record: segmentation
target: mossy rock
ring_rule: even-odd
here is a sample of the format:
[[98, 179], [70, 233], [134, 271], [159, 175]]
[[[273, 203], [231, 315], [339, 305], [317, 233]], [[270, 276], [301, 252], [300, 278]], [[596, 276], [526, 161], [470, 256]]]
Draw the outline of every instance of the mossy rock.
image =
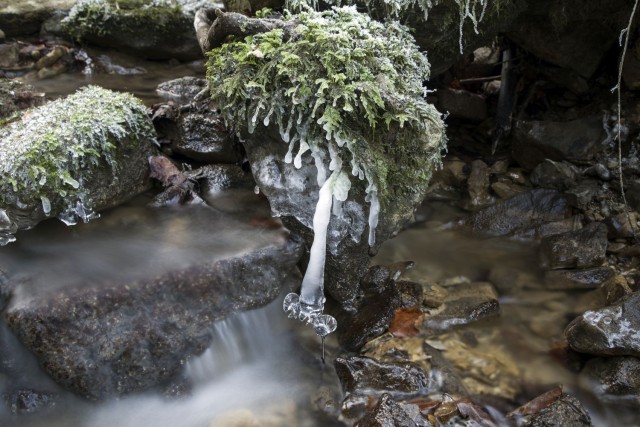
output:
[[4, 244], [13, 240], [12, 234], [21, 229], [31, 228], [47, 217], [57, 217], [68, 223], [90, 219], [92, 212], [114, 206], [146, 189], [147, 158], [155, 152], [152, 143], [155, 136], [152, 124], [142, 103], [129, 94], [117, 93], [90, 85], [67, 97], [28, 111], [21, 118], [0, 129], [0, 237]]
[[44, 94], [38, 92], [31, 86], [12, 79], [0, 78], [0, 129], [15, 120], [19, 119], [19, 111], [28, 108], [41, 105], [45, 102]]
[[0, 27], [7, 37], [11, 37], [39, 33], [42, 23], [52, 16], [55, 11], [59, 10], [68, 11], [76, 2], [76, 0], [0, 0]]
[[[71, 10], [68, 17], [63, 20], [63, 29], [69, 36], [78, 41], [115, 49], [149, 59], [159, 60], [164, 59], [192, 60], [203, 57], [198, 45], [193, 27], [194, 12], [191, 7], [185, 8], [181, 4], [164, 1], [136, 0], [80, 0]], [[208, 1], [203, 1], [201, 5], [207, 5]]]
[[[359, 277], [366, 268], [369, 245], [373, 252], [381, 242], [394, 235], [413, 218], [414, 210], [423, 198], [433, 170], [439, 162], [445, 140], [443, 123], [437, 110], [425, 101], [423, 83], [429, 76], [429, 65], [424, 55], [419, 52], [406, 28], [395, 24], [377, 22], [349, 7], [322, 12], [307, 11], [287, 17], [283, 27], [227, 44], [209, 53], [208, 72], [214, 101], [244, 141], [256, 180], [270, 201], [273, 214], [294, 219], [301, 225], [298, 231], [310, 230], [319, 187], [325, 179], [335, 178], [334, 193], [336, 208], [329, 227], [328, 244], [331, 255], [327, 261], [327, 289], [338, 300], [349, 305], [357, 298]], [[379, 215], [376, 219], [375, 210], [379, 203]]]

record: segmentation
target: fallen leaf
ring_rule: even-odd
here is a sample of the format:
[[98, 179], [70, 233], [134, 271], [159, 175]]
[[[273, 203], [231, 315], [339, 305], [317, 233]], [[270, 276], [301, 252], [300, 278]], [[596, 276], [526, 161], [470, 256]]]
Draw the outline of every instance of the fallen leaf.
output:
[[389, 327], [389, 332], [396, 337], [411, 337], [416, 335], [420, 332], [418, 328], [424, 319], [424, 313], [418, 308], [412, 307], [414, 308], [400, 308], [396, 310], [390, 326]]
[[553, 389], [535, 398], [511, 412], [506, 416], [511, 417], [525, 416], [538, 413], [556, 402], [562, 395], [562, 386], [560, 385]]

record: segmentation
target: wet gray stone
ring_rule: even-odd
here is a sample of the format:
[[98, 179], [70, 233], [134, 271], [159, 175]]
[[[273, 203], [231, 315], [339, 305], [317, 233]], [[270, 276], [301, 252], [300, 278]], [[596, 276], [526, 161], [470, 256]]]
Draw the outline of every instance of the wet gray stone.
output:
[[575, 289], [595, 289], [616, 273], [611, 267], [595, 267], [586, 269], [572, 270], [553, 270], [545, 272], [545, 280], [547, 288], [552, 289], [562, 289], [566, 290]]
[[539, 121], [515, 121], [512, 133], [512, 155], [519, 165], [526, 169], [532, 170], [539, 164], [548, 159], [555, 161], [567, 160], [571, 161], [576, 160], [585, 161], [590, 159], [605, 146], [602, 142], [606, 139], [602, 123], [602, 117], [600, 115], [587, 117], [565, 122]]
[[601, 266], [605, 259], [607, 244], [607, 229], [605, 225], [601, 223], [591, 223], [580, 230], [549, 236], [542, 239], [540, 247], [540, 253], [541, 265], [547, 269], [584, 268]]
[[362, 356], [336, 357], [335, 367], [345, 394], [354, 394], [381, 395], [386, 392], [398, 397], [403, 396], [407, 397], [416, 395], [432, 389], [435, 385], [430, 380], [429, 376], [417, 364], [410, 362], [380, 362], [371, 358]]
[[[64, 288], [52, 294], [36, 294], [29, 298], [13, 298], [3, 314], [8, 325], [23, 344], [35, 354], [47, 373], [59, 384], [89, 399], [96, 400], [168, 385], [181, 373], [186, 360], [200, 353], [211, 344], [213, 323], [235, 312], [260, 307], [274, 300], [283, 289], [293, 289], [300, 281], [297, 263], [302, 252], [302, 241], [281, 237], [270, 243], [260, 245], [252, 250], [181, 264], [141, 278], [124, 276], [111, 279], [105, 283], [82, 283]], [[23, 283], [19, 281], [12, 286], [16, 293], [29, 295], [29, 290], [21, 290]]]
[[[174, 104], [168, 104], [157, 106], [153, 117], [153, 121], [162, 144], [169, 144], [174, 152], [197, 161], [212, 163], [227, 163], [231, 164], [238, 163], [242, 158], [239, 146], [236, 144], [234, 134], [226, 127], [222, 118], [210, 101], [206, 98], [203, 102], [195, 103], [180, 107]], [[181, 89], [175, 93], [184, 96], [190, 96], [190, 91]]]
[[615, 304], [597, 310], [587, 311], [572, 321], [565, 330], [565, 335], [571, 348], [578, 352], [604, 356], [631, 356], [640, 357], [640, 292], [634, 292]]
[[604, 221], [608, 230], [608, 239], [627, 238], [633, 237], [633, 228], [632, 224], [634, 225], [638, 223], [638, 215], [634, 212], [629, 212], [629, 214], [623, 212], [619, 214], [611, 216]]
[[174, 100], [179, 103], [190, 103], [196, 95], [197, 95], [207, 87], [207, 80], [203, 78], [199, 78], [190, 76], [186, 76], [159, 84], [156, 89], [157, 94], [166, 99]]
[[587, 362], [580, 374], [579, 378], [579, 382], [589, 389], [593, 391], [599, 399], [610, 402], [616, 402], [629, 405], [640, 409], [640, 359], [628, 356], [622, 356], [620, 357], [599, 357], [591, 359]]
[[489, 318], [498, 316], [500, 313], [500, 306], [498, 300], [498, 295], [492, 284], [485, 282], [476, 282], [472, 283], [465, 283], [446, 287], [447, 295], [444, 301], [444, 309], [437, 309], [433, 315], [429, 314], [425, 315], [424, 327], [433, 330], [446, 330], [454, 326], [463, 325]]
[[9, 392], [5, 392], [2, 396], [7, 407], [14, 414], [22, 414], [35, 413], [46, 409], [55, 406], [57, 395], [53, 393], [34, 390], [32, 389], [19, 389]]
[[565, 161], [560, 162], [556, 162], [550, 159], [546, 159], [535, 167], [531, 173], [530, 179], [533, 184], [538, 187], [555, 189], [561, 191], [566, 190], [576, 185], [580, 174], [579, 170], [572, 164]]
[[592, 427], [591, 419], [587, 411], [578, 399], [566, 393], [562, 393], [556, 400], [546, 406], [543, 404], [541, 409], [534, 413], [528, 413], [523, 416], [514, 416], [508, 417], [519, 426], [526, 427]]
[[545, 223], [562, 220], [571, 216], [571, 208], [566, 197], [562, 194], [554, 190], [544, 189], [534, 189], [497, 203], [472, 214], [464, 220], [465, 224], [471, 227], [474, 232], [488, 236], [507, 236], [520, 231], [530, 229]]
[[383, 394], [380, 398], [376, 406], [359, 421], [354, 425], [357, 427], [390, 427], [394, 426], [411, 427], [416, 427], [417, 425], [399, 404], [395, 402], [389, 394]]

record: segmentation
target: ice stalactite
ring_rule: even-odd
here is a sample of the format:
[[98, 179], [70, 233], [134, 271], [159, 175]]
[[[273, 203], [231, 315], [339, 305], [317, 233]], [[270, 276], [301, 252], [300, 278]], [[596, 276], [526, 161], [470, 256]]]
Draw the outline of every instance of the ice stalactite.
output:
[[336, 320], [331, 316], [323, 313], [325, 300], [324, 291], [324, 269], [325, 265], [327, 232], [331, 215], [331, 211], [336, 183], [341, 181], [341, 170], [335, 170], [331, 175], [321, 186], [313, 220], [314, 239], [310, 251], [310, 257], [307, 269], [301, 287], [300, 295], [293, 293], [288, 294], [285, 298], [283, 306], [289, 317], [311, 324], [316, 334], [323, 337], [334, 331], [337, 326]]

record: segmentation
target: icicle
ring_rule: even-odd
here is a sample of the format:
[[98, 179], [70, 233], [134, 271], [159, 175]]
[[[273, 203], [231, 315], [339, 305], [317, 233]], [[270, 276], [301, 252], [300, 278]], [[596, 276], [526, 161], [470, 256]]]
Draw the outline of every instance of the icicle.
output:
[[330, 315], [322, 314], [325, 300], [324, 293], [324, 269], [325, 265], [327, 232], [331, 214], [334, 185], [341, 171], [335, 171], [320, 189], [318, 201], [314, 215], [313, 222], [314, 239], [310, 251], [309, 263], [302, 282], [300, 296], [292, 292], [286, 296], [282, 308], [287, 312], [289, 317], [293, 318], [312, 324], [316, 334], [323, 337], [334, 331], [337, 326], [336, 320]]
[[289, 144], [288, 150], [286, 154], [284, 159], [285, 163], [289, 164], [292, 163], [293, 159], [293, 155], [292, 153], [295, 146], [296, 141], [297, 143], [297, 138], [294, 137], [292, 141]]
[[43, 196], [41, 196], [41, 201], [43, 210], [45, 215], [47, 216], [50, 214], [51, 210], [51, 205], [50, 201], [47, 197]]
[[366, 200], [370, 202], [370, 208], [368, 221], [369, 225], [369, 235], [368, 240], [369, 246], [373, 246], [375, 243], [375, 233], [377, 226], [379, 217], [380, 207], [376, 186], [371, 183], [367, 189], [368, 196], [367, 194]]
[[313, 157], [317, 172], [317, 183], [320, 188], [325, 183], [326, 179], [327, 172], [323, 160], [321, 151], [316, 149], [312, 149], [312, 157]]
[[270, 122], [270, 118], [274, 111], [274, 106], [273, 103], [263, 121], [264, 126], [267, 127], [269, 126]]
[[299, 150], [294, 160], [294, 165], [296, 169], [300, 169], [302, 165], [302, 156], [305, 152], [309, 150], [309, 146], [305, 141], [301, 141]]

